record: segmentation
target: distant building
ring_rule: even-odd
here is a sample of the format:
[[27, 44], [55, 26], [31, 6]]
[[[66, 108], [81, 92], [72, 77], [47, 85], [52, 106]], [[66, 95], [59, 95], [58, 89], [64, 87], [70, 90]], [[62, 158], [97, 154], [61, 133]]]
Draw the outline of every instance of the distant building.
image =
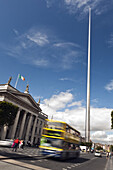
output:
[[43, 113], [40, 107], [40, 104], [35, 102], [35, 101], [31, 95], [29, 93], [29, 88], [28, 84], [27, 87], [24, 93], [19, 91], [10, 85], [10, 84], [11, 79], [7, 84], [0, 84], [0, 101], [5, 101], [13, 104], [19, 107], [15, 120], [13, 125], [9, 127], [5, 126], [0, 129], [0, 138], [1, 140], [8, 139], [13, 139], [19, 137], [20, 139], [24, 139], [26, 142], [29, 141], [33, 144], [39, 143], [42, 131], [43, 126], [45, 122], [45, 118], [46, 120], [48, 117], [47, 115]]
[[85, 143], [85, 137], [82, 137], [81, 135], [81, 142], [84, 143]]

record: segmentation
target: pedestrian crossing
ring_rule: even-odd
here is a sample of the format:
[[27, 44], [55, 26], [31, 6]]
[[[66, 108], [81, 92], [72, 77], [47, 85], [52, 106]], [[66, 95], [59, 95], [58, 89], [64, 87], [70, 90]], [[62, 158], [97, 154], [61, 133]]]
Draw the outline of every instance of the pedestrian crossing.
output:
[[[23, 149], [25, 150], [21, 149], [18, 148], [17, 152], [12, 151], [12, 148], [6, 148], [0, 147], [0, 153], [8, 153], [6, 154], [10, 153], [23, 156], [31, 157], [31, 159], [28, 159], [29, 161], [28, 160], [29, 164], [30, 164], [34, 166], [34, 170], [36, 165], [37, 166], [39, 167], [37, 168], [42, 167], [44, 168], [42, 169], [46, 169], [42, 166], [45, 165], [45, 166], [51, 164], [53, 165], [54, 163], [57, 164], [53, 167], [55, 168], [50, 168], [50, 166], [46, 166], [49, 167], [47, 168], [53, 170], [58, 166], [56, 165], [60, 163], [62, 166], [63, 167], [59, 170], [73, 170], [80, 166], [87, 164], [87, 161], [85, 162], [75, 162], [77, 163], [73, 162], [69, 162], [68, 164], [68, 160], [66, 164], [61, 163], [56, 161], [57, 162], [54, 162], [54, 159], [53, 161], [50, 159], [46, 159], [49, 157], [43, 157], [41, 156], [38, 148], [26, 147]], [[97, 157], [92, 157], [88, 162], [90, 162], [94, 160], [95, 159], [97, 159]], [[8, 158], [12, 160], [14, 159], [12, 158]], [[26, 167], [27, 166], [27, 162], [23, 162], [26, 163]], [[18, 159], [15, 160], [18, 161]], [[19, 162], [14, 162], [17, 163]]]

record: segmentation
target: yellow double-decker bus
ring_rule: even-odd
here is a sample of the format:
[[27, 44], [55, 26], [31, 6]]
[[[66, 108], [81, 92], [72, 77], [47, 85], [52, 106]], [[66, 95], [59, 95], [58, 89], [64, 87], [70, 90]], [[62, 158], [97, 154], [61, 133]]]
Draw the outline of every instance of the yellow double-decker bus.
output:
[[78, 157], [80, 154], [80, 150], [79, 146], [81, 137], [80, 136], [80, 132], [75, 129], [66, 123], [61, 121], [52, 120], [48, 120], [47, 118], [46, 123], [43, 129], [42, 138], [41, 136], [40, 147], [39, 145], [40, 150], [43, 155], [52, 155], [53, 157], [57, 157], [63, 160], [65, 159]]

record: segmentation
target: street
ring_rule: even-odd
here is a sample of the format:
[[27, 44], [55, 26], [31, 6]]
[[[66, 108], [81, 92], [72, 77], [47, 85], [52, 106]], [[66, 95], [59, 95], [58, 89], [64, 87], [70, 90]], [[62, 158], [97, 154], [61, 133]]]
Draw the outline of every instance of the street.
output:
[[[40, 156], [37, 148], [27, 148], [27, 146], [24, 150], [20, 149], [19, 148], [17, 152], [13, 152], [12, 149], [13, 148], [8, 148], [0, 147], [0, 170], [4, 169], [4, 170], [8, 169], [7, 170], [13, 169], [20, 170], [32, 169], [37, 170], [35, 169], [42, 170], [46, 169], [57, 170], [67, 170], [71, 169], [72, 170], [76, 169], [81, 170], [108, 170], [108, 163], [109, 163], [104, 154], [103, 156], [101, 157], [103, 158], [94, 157], [94, 154], [92, 153], [81, 153], [80, 157], [78, 159], [74, 159], [62, 161], [57, 160], [52, 158]], [[111, 164], [109, 167], [112, 166]]]

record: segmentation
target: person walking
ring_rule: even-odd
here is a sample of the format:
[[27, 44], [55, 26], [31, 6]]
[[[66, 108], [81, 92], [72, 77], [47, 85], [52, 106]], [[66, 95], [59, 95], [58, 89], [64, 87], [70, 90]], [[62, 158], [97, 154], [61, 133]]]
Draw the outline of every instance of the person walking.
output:
[[18, 138], [14, 140], [13, 150], [11, 150], [16, 152], [19, 145], [19, 139]]
[[106, 154], [106, 158], [107, 160], [109, 156], [109, 152], [107, 152]]
[[25, 143], [24, 139], [22, 142], [22, 144], [21, 148], [24, 149]]
[[111, 160], [111, 152], [109, 152], [109, 156]]

